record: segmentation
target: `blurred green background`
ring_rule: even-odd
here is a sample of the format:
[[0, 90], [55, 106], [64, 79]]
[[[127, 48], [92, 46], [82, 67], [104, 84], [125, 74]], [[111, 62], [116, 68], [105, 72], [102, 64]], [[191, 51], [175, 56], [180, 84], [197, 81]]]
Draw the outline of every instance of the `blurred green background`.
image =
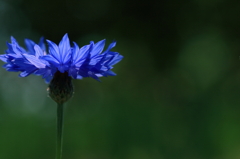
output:
[[[117, 45], [113, 50], [121, 53], [125, 57], [113, 70], [119, 75], [115, 77], [101, 78], [101, 83], [89, 78], [82, 80], [74, 80], [75, 90], [74, 97], [66, 104], [64, 136], [63, 159], [240, 159], [240, 63], [239, 59], [240, 51], [240, 1], [214, 0], [173, 0], [167, 1], [160, 0], [138, 1], [124, 0], [120, 1], [108, 0], [43, 0], [39, 1], [25, 0], [0, 0], [0, 49], [3, 54], [6, 49], [6, 41], [10, 41], [10, 36], [14, 36], [22, 46], [25, 38], [30, 38], [37, 42], [41, 36], [58, 43], [64, 34], [68, 33], [71, 40], [77, 42], [80, 46], [88, 44], [90, 40], [98, 41], [106, 37], [108, 45], [112, 40], [117, 40]], [[47, 95], [47, 86], [40, 77], [32, 76], [25, 78], [19, 78], [17, 73], [8, 72], [2, 69], [0, 75], [0, 159], [53, 159], [55, 155], [56, 123], [56, 105]]]

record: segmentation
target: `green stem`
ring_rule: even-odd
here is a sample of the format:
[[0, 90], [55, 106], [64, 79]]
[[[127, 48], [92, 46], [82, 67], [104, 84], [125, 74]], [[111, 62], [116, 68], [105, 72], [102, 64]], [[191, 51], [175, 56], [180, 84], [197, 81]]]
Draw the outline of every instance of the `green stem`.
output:
[[63, 125], [63, 104], [57, 104], [57, 138], [56, 153], [56, 159], [61, 159], [62, 157], [62, 141]]

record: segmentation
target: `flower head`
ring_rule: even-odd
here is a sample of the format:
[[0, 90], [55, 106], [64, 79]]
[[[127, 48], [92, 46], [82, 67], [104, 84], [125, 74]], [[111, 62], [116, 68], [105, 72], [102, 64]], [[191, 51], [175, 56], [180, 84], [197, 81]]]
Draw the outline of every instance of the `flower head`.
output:
[[113, 72], [111, 70], [115, 64], [119, 62], [122, 58], [124, 57], [117, 52], [110, 51], [116, 44], [116, 42], [112, 42], [104, 52], [105, 39], [95, 43], [92, 41], [87, 45], [80, 47], [74, 42], [71, 47], [70, 41], [66, 33], [58, 45], [51, 41], [47, 39], [48, 47], [48, 54], [47, 52], [43, 37], [38, 44], [34, 43], [32, 40], [26, 39], [25, 42], [27, 50], [20, 46], [16, 40], [11, 36], [11, 43], [7, 43], [8, 48], [3, 55], [0, 55], [0, 60], [6, 63], [3, 67], [8, 71], [21, 72], [19, 75], [21, 77], [25, 77], [31, 74], [37, 75], [41, 75], [46, 81], [48, 83], [51, 81], [56, 73], [57, 72], [65, 74], [74, 79], [81, 79], [85, 77], [91, 77], [99, 81], [99, 77], [106, 76], [113, 76], [117, 75]]

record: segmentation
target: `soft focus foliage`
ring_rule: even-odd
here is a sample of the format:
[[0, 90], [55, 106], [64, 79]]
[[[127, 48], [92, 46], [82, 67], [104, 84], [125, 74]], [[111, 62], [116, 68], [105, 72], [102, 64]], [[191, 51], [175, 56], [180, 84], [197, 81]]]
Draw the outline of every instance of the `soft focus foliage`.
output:
[[[117, 40], [116, 50], [124, 56], [124, 60], [113, 69], [119, 75], [113, 78], [103, 78], [101, 83], [88, 79], [74, 81], [75, 89], [74, 97], [66, 104], [64, 135], [63, 158], [72, 159], [238, 159], [240, 155], [240, 66], [240, 43], [239, 2], [210, 0], [176, 1], [145, 1], [81, 0], [36, 1], [24, 0], [0, 0], [0, 48], [3, 55], [9, 36], [14, 36], [22, 46], [25, 37], [37, 41], [42, 36], [55, 42], [59, 41], [64, 33], [68, 32], [71, 39], [82, 46], [91, 40], [98, 41], [102, 39]], [[55, 152], [55, 119], [56, 107], [54, 102], [47, 98], [46, 86], [40, 77], [16, 78], [17, 73], [10, 73], [2, 69], [0, 73], [0, 116], [0, 158], [7, 159], [24, 159], [28, 158], [41, 159], [53, 159]]]

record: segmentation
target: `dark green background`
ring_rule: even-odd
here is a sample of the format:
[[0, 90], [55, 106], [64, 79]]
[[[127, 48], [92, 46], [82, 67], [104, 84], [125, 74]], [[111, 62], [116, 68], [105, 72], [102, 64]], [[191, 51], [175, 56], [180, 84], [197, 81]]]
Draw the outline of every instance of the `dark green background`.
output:
[[[108, 45], [112, 40], [117, 40], [117, 45], [113, 50], [121, 53], [125, 58], [112, 70], [119, 74], [115, 77], [101, 78], [101, 83], [89, 78], [82, 80], [74, 80], [75, 90], [74, 97], [66, 104], [65, 117], [63, 159], [240, 159], [240, 63], [239, 59], [240, 51], [240, 2], [221, 0], [169, 0], [147, 0], [132, 1], [126, 0], [119, 1], [109, 0], [52, 0], [43, 0], [39, 1], [27, 0], [0, 0], [0, 48], [2, 55], [7, 48], [5, 44], [13, 36], [23, 45], [24, 38], [29, 38], [37, 41], [42, 36], [58, 43], [64, 34], [68, 33], [71, 40], [76, 42], [81, 46], [88, 44], [90, 40], [98, 41], [106, 37]], [[40, 77], [34, 76], [19, 78], [17, 73], [8, 72], [2, 69], [0, 75], [0, 159], [54, 159], [55, 153], [56, 105], [47, 95], [46, 90], [47, 86]]]

